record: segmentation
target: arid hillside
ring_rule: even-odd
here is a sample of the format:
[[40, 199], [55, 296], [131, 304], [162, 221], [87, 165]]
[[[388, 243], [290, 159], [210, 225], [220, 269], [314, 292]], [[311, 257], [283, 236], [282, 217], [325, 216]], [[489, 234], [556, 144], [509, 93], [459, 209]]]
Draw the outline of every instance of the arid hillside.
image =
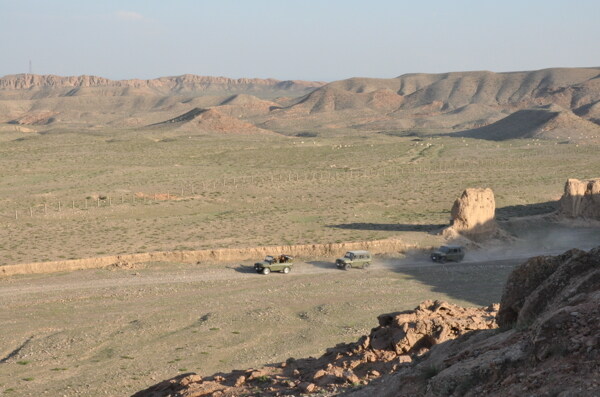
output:
[[180, 76], [167, 77], [145, 80], [136, 79], [128, 80], [112, 80], [101, 77], [84, 75], [66, 77], [51, 75], [18, 74], [0, 77], [0, 92], [3, 98], [11, 96], [23, 99], [38, 99], [44, 97], [84, 96], [101, 96], [156, 95], [167, 96], [187, 94], [194, 95], [200, 95], [210, 93], [224, 94], [228, 92], [233, 93], [273, 94], [278, 95], [297, 95], [309, 90], [322, 86], [323, 82], [291, 81], [282, 81], [274, 79], [256, 79], [248, 78], [234, 79], [223, 77], [200, 76], [188, 74]]
[[[129, 80], [115, 81], [93, 76], [64, 77], [47, 75], [43, 76], [21, 74], [0, 78], [0, 123], [35, 126], [35, 131], [42, 132], [58, 128], [137, 128], [169, 121], [196, 109], [218, 108], [219, 113], [242, 121], [250, 134], [267, 130], [287, 135], [324, 134], [388, 133], [394, 135], [456, 133], [463, 136], [495, 140], [522, 138], [535, 138], [582, 143], [600, 140], [600, 68], [554, 68], [535, 71], [500, 73], [486, 71], [458, 72], [439, 74], [409, 74], [389, 79], [353, 78], [330, 83], [265, 79], [235, 79], [189, 75], [148, 80]], [[214, 134], [232, 131], [200, 127], [193, 129], [201, 133]], [[167, 123], [163, 127], [167, 129], [181, 127]]]
[[[600, 100], [600, 68], [581, 69], [547, 69], [538, 71], [505, 73], [481, 72], [460, 72], [440, 74], [410, 74], [391, 79], [377, 79], [355, 78], [331, 83], [304, 96], [295, 105], [273, 112], [272, 117], [264, 121], [274, 129], [295, 124], [300, 118], [311, 121], [314, 126], [321, 127], [334, 125], [338, 127], [350, 127], [365, 131], [378, 130], [394, 132], [404, 130], [463, 130], [485, 126], [520, 110], [550, 105], [559, 106], [578, 115], [585, 120], [595, 122], [598, 118], [597, 104]], [[572, 120], [576, 125], [580, 121]]]

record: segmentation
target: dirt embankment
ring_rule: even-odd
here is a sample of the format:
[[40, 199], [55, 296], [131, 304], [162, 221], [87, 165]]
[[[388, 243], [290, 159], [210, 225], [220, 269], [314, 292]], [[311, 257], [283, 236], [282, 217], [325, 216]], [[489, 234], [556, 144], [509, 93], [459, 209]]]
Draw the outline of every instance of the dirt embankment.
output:
[[399, 239], [387, 239], [370, 241], [322, 244], [312, 244], [281, 246], [271, 246], [247, 248], [229, 248], [209, 250], [185, 251], [170, 251], [143, 253], [69, 260], [9, 265], [0, 267], [0, 277], [22, 274], [50, 273], [55, 272], [107, 267], [116, 263], [167, 262], [193, 263], [198, 262], [233, 262], [260, 259], [267, 255], [285, 253], [297, 257], [314, 258], [339, 256], [346, 251], [364, 249], [369, 250], [374, 254], [380, 254], [404, 252], [416, 247]]

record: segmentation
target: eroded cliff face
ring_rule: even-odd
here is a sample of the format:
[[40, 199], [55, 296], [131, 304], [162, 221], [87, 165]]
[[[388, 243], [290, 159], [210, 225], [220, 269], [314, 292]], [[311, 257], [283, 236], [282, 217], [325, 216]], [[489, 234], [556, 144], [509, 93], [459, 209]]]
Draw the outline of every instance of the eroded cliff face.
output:
[[564, 193], [560, 200], [560, 214], [569, 218], [582, 218], [600, 220], [600, 178], [584, 181], [576, 179], [568, 179], [565, 185]]
[[44, 88], [54, 88], [58, 89], [106, 87], [129, 88], [144, 88], [167, 92], [196, 91], [215, 89], [229, 90], [234, 89], [244, 90], [261, 88], [268, 89], [299, 91], [314, 89], [325, 84], [321, 82], [316, 82], [293, 80], [282, 81], [274, 79], [243, 78], [235, 79], [223, 77], [203, 76], [188, 74], [179, 76], [165, 77], [150, 79], [111, 80], [103, 77], [85, 75], [74, 76], [41, 75], [31, 74], [6, 75], [0, 79], [0, 90], [28, 90]]

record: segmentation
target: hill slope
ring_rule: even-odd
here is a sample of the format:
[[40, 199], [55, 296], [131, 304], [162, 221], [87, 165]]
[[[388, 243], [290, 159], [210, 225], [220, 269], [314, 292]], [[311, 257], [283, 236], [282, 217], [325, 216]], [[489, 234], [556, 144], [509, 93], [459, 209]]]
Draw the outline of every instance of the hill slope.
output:
[[274, 134], [274, 132], [259, 128], [252, 124], [224, 114], [215, 108], [203, 109], [195, 108], [190, 111], [169, 120], [151, 125], [150, 127], [156, 128], [165, 127], [179, 131], [236, 134]]
[[[389, 79], [353, 78], [330, 83], [260, 79], [235, 79], [187, 75], [146, 80], [128, 80], [116, 81], [94, 76], [63, 77], [55, 76], [20, 75], [6, 76], [0, 79], [0, 122], [38, 119], [40, 114], [53, 114], [51, 122], [40, 121], [41, 128], [76, 127], [126, 127], [147, 125], [174, 118], [196, 108], [215, 107], [223, 115], [231, 116], [262, 128], [290, 135], [308, 131], [322, 133], [353, 130], [365, 133], [407, 133], [417, 131], [424, 133], [445, 133], [469, 130], [464, 136], [499, 139], [530, 137], [565, 140], [578, 136], [578, 142], [597, 135], [596, 126], [600, 125], [600, 68], [559, 68], [520, 72], [496, 73], [487, 71], [457, 72], [438, 74], [408, 74]], [[555, 105], [564, 110], [544, 110], [539, 107]], [[490, 125], [488, 130], [470, 131]], [[516, 132], [512, 128], [522, 123]]]
[[460, 136], [498, 141], [522, 138], [533, 138], [563, 140], [575, 142], [600, 142], [600, 126], [590, 121], [584, 119], [567, 110], [563, 109], [558, 106], [552, 105], [540, 108], [520, 110], [492, 124], [479, 128], [457, 133], [456, 136]]
[[[327, 129], [333, 126], [340, 128], [355, 128], [366, 131], [392, 131], [416, 129], [427, 129], [441, 131], [453, 131], [480, 127], [493, 123], [515, 111], [549, 105], [556, 105], [575, 113], [582, 119], [596, 123], [600, 116], [597, 105], [600, 101], [600, 68], [566, 69], [562, 68], [523, 72], [500, 73], [486, 72], [459, 72], [440, 74], [410, 74], [391, 79], [378, 79], [356, 78], [333, 82], [315, 90], [301, 98], [294, 104], [270, 114], [261, 121], [272, 128], [294, 130], [302, 128], [300, 121], [307, 121], [315, 128]], [[580, 124], [582, 130], [592, 126]]]

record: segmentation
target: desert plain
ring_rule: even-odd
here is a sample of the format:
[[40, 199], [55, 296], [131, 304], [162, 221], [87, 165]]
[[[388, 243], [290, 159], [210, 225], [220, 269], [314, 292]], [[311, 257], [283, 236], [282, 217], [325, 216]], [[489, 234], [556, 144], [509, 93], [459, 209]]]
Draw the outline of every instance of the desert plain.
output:
[[[163, 79], [115, 81], [89, 76], [71, 77], [24, 75], [0, 78], [0, 291], [0, 392], [14, 396], [63, 395], [129, 395], [160, 381], [186, 372], [209, 374], [285, 361], [289, 357], [317, 356], [336, 343], [354, 341], [375, 326], [378, 314], [415, 308], [424, 299], [439, 299], [466, 306], [481, 307], [499, 301], [510, 270], [532, 255], [555, 254], [571, 248], [589, 249], [600, 243], [600, 229], [594, 220], [564, 219], [556, 216], [567, 179], [589, 180], [600, 176], [600, 68], [581, 68], [508, 73], [476, 72], [401, 76], [394, 79], [348, 79], [334, 83], [214, 78], [187, 75]], [[449, 223], [453, 201], [469, 187], [485, 187], [494, 190], [497, 221], [511, 239], [469, 242], [467, 256], [462, 263], [434, 264], [427, 259], [430, 249], [447, 242], [439, 232]], [[248, 252], [259, 247], [293, 251], [297, 245], [335, 246], [328, 257], [316, 248], [314, 255], [297, 258], [291, 274], [255, 274]], [[65, 263], [88, 264], [99, 258], [138, 254], [206, 251], [232, 248], [240, 251], [239, 258], [176, 261], [126, 260], [68, 272]], [[348, 243], [401, 241], [379, 250], [370, 270], [338, 271], [332, 263]], [[18, 269], [9, 276], [2, 276], [2, 267]]]

